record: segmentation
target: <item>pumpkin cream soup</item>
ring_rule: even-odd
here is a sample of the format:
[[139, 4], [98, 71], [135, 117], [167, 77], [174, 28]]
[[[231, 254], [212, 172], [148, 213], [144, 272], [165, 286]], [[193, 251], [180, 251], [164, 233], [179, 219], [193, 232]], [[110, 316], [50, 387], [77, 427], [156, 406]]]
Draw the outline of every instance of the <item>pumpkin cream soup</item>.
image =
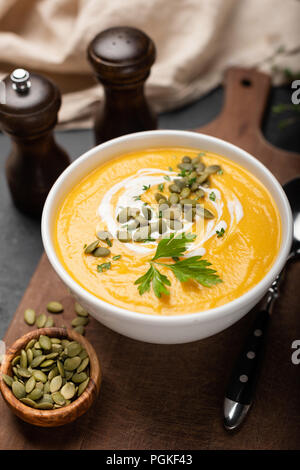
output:
[[239, 297], [257, 284], [268, 272], [278, 253], [281, 236], [281, 223], [279, 213], [269, 192], [253, 175], [237, 164], [217, 154], [185, 148], [164, 148], [140, 151], [118, 157], [100, 166], [81, 181], [67, 194], [58, 212], [55, 228], [56, 250], [65, 269], [82, 287], [104, 301], [125, 309], [149, 314], [176, 315], [202, 311], [222, 305]]

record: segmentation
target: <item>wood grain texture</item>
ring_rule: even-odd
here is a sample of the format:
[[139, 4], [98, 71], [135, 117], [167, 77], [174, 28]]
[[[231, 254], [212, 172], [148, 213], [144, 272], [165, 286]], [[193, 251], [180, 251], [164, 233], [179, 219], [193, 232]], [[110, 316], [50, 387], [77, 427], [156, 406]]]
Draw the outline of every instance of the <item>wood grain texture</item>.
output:
[[7, 351], [3, 362], [1, 366], [1, 373], [13, 376], [12, 370], [11, 361], [24, 349], [31, 339], [37, 339], [41, 335], [45, 335], [49, 337], [66, 338], [70, 340], [79, 342], [85, 349], [90, 359], [89, 368], [90, 366], [90, 379], [87, 387], [83, 393], [75, 400], [67, 406], [54, 410], [37, 410], [25, 405], [16, 398], [9, 387], [8, 388], [0, 376], [0, 389], [3, 397], [10, 409], [19, 417], [28, 423], [36, 426], [49, 427], [55, 427], [64, 425], [72, 422], [76, 419], [84, 414], [92, 405], [99, 393], [101, 381], [101, 371], [99, 361], [96, 353], [93, 347], [89, 341], [71, 329], [52, 327], [48, 328], [35, 329], [29, 332], [17, 339]]
[[[253, 319], [253, 312], [231, 327], [218, 335], [194, 343], [179, 345], [152, 345], [131, 340], [109, 330], [92, 319], [87, 328], [87, 335], [101, 359], [103, 370], [103, 382], [98, 400], [88, 412], [73, 423], [57, 429], [36, 428], [21, 421], [11, 413], [1, 399], [0, 404], [0, 449], [168, 449], [172, 450], [201, 449], [300, 449], [300, 368], [291, 363], [292, 343], [295, 339], [300, 339], [299, 293], [300, 266], [294, 263], [288, 272], [281, 296], [272, 317], [265, 359], [254, 406], [244, 426], [235, 434], [228, 434], [222, 427], [222, 410], [225, 389], [235, 360]], [[276, 149], [264, 140], [259, 129], [270, 87], [269, 78], [254, 71], [231, 69], [226, 76], [226, 102], [221, 116], [200, 131], [226, 139], [249, 151], [266, 164], [282, 183], [300, 172], [300, 156]], [[34, 308], [40, 313], [44, 311], [48, 301], [54, 299], [61, 301], [65, 308], [63, 314], [55, 316], [57, 325], [69, 324], [74, 315], [74, 302], [52, 269], [44, 255], [30, 283], [5, 337], [8, 345], [31, 328], [23, 322], [23, 313], [26, 307]], [[240, 86], [240, 80], [247, 77], [253, 82], [251, 87]]]

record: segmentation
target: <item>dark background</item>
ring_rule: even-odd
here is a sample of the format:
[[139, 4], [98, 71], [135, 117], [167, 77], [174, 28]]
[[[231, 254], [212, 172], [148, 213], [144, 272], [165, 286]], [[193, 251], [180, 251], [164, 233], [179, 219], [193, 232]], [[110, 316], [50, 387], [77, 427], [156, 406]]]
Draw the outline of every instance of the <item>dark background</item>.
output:
[[[39, 260], [43, 250], [40, 232], [40, 222], [29, 218], [18, 211], [12, 204], [6, 183], [5, 170], [5, 162], [10, 150], [10, 139], [6, 136], [0, 133], [0, 149], [1, 153], [0, 164], [0, 296], [0, 338], [2, 338]], [[172, 112], [161, 114], [159, 118], [159, 129], [190, 129], [197, 128], [214, 119], [221, 110], [223, 102], [223, 87], [219, 87], [194, 103]], [[282, 129], [278, 125], [283, 118], [289, 117], [289, 113], [281, 115], [272, 112], [272, 107], [280, 103], [291, 103], [291, 89], [286, 86], [282, 87], [272, 88], [268, 105], [264, 119], [262, 131], [268, 141], [277, 146], [291, 151], [300, 152], [300, 120]], [[75, 159], [93, 146], [93, 135], [91, 130], [56, 131], [57, 141], [66, 149], [72, 159]]]

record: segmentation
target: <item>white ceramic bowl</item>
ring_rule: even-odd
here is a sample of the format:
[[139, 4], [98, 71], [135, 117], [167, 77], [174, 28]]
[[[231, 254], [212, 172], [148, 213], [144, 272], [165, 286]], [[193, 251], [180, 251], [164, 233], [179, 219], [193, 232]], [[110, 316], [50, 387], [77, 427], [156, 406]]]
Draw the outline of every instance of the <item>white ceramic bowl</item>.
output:
[[[52, 188], [45, 203], [42, 219], [42, 235], [44, 247], [50, 262], [56, 272], [75, 297], [95, 318], [106, 326], [128, 337], [146, 342], [171, 344], [189, 342], [202, 339], [219, 332], [230, 326], [244, 316], [260, 300], [283, 267], [291, 246], [292, 236], [292, 218], [289, 203], [281, 186], [268, 169], [247, 152], [225, 141], [209, 136], [194, 132], [167, 130], [144, 132], [123, 136], [94, 147], [70, 165], [61, 175]], [[272, 195], [280, 212], [282, 223], [282, 242], [276, 259], [271, 269], [261, 281], [244, 295], [222, 306], [197, 313], [164, 317], [139, 313], [123, 309], [104, 302], [81, 287], [66, 271], [61, 264], [55, 251], [53, 240], [55, 218], [59, 205], [63, 199], [76, 183], [102, 163], [122, 154], [137, 150], [158, 147], [187, 147], [210, 151], [220, 154], [238, 163], [252, 173], [262, 182]]]

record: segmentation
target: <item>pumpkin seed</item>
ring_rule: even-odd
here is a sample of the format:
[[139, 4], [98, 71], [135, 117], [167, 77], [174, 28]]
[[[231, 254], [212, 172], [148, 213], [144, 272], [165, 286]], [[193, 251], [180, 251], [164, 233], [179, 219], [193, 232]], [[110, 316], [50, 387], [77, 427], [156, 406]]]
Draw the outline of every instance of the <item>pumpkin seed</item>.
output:
[[61, 395], [62, 395], [64, 399], [68, 400], [73, 398], [76, 392], [74, 383], [70, 382], [68, 382], [62, 387], [61, 391]]
[[74, 373], [75, 372], [69, 371], [65, 371], [65, 377], [66, 381], [70, 381]]
[[45, 324], [45, 328], [52, 327], [54, 326], [54, 321], [52, 317], [48, 316], [47, 320]]
[[181, 199], [180, 204], [183, 206], [195, 206], [197, 205], [197, 201], [193, 199], [189, 199], [185, 198], [186, 199]]
[[141, 210], [143, 215], [146, 220], [150, 220], [152, 217], [152, 212], [150, 208], [145, 206], [143, 206]]
[[59, 374], [63, 377], [65, 376], [65, 373], [64, 368], [61, 362], [61, 361], [58, 360], [57, 362], [57, 366]]
[[80, 365], [77, 369], [77, 373], [79, 373], [85, 370], [89, 363], [89, 357], [87, 357], [83, 359], [81, 364]]
[[53, 368], [52, 368], [48, 375], [48, 380], [50, 380], [50, 381], [56, 376], [59, 374], [58, 367], [56, 366]]
[[31, 376], [27, 382], [26, 382], [25, 386], [25, 390], [27, 394], [31, 393], [35, 387], [36, 385], [36, 381], [34, 377], [35, 376]]
[[207, 209], [202, 206], [198, 205], [197, 204], [197, 209], [196, 207], [197, 213], [198, 215], [206, 219], [213, 219], [215, 217], [214, 214]]
[[78, 327], [77, 325], [74, 329], [74, 332], [75, 330], [78, 334], [83, 335], [85, 334], [85, 330], [84, 326], [80, 325]]
[[28, 361], [27, 356], [27, 354], [24, 349], [22, 349], [20, 355], [21, 356], [20, 359], [20, 366], [23, 368], [27, 368]]
[[88, 324], [89, 320], [88, 318], [82, 317], [77, 317], [73, 319], [71, 323], [72, 327], [81, 326], [86, 326]]
[[39, 400], [43, 395], [43, 390], [39, 388], [36, 388], [32, 390], [32, 392], [27, 395], [27, 399], [28, 398], [34, 401]]
[[122, 224], [127, 223], [130, 218], [131, 217], [130, 212], [128, 207], [121, 209], [117, 216], [117, 221]]
[[47, 369], [51, 370], [50, 365], [51, 367], [54, 363], [54, 360], [52, 359], [47, 359], [49, 360], [45, 360], [41, 365], [41, 366], [43, 369]]
[[51, 337], [50, 339], [52, 344], [61, 344], [62, 340], [61, 342], [61, 339], [57, 338], [53, 338]]
[[84, 382], [87, 378], [87, 374], [84, 372], [79, 372], [81, 373], [77, 373], [73, 374], [72, 378], [72, 382], [76, 383], [77, 384]]
[[19, 382], [18, 381], [14, 381], [12, 384], [12, 391], [16, 398], [20, 399], [25, 397], [26, 395], [25, 386]]
[[169, 202], [173, 205], [173, 204], [177, 204], [179, 202], [179, 198], [180, 199], [178, 194], [176, 193], [172, 193], [169, 198]]
[[99, 240], [96, 240], [90, 244], [85, 248], [84, 253], [86, 254], [90, 254], [97, 248], [99, 244]]
[[48, 410], [53, 409], [53, 404], [46, 401], [42, 401], [38, 403], [36, 403], [36, 408], [42, 410]]
[[35, 346], [34, 344], [34, 349], [39, 350], [41, 350], [41, 345], [40, 347], [39, 341], [36, 341]]
[[52, 345], [51, 341], [49, 337], [44, 335], [40, 335], [39, 342], [42, 349], [47, 351], [51, 350]]
[[80, 316], [87, 317], [89, 315], [86, 309], [84, 309], [77, 301], [75, 304], [74, 310], [75, 309], [76, 314]]
[[64, 369], [69, 371], [73, 371], [73, 370], [77, 369], [81, 362], [81, 358], [78, 356], [74, 356], [76, 357], [68, 358], [64, 361]]
[[139, 226], [142, 227], [144, 227], [148, 225], [148, 219], [147, 219], [142, 215], [140, 215], [135, 218], [135, 221], [137, 221]]
[[[50, 383], [48, 379], [43, 388], [43, 392], [44, 394], [48, 394], [50, 391]], [[49, 379], [49, 374], [48, 377]]]
[[82, 360], [86, 358], [87, 356], [88, 358], [88, 355], [85, 349], [84, 348], [78, 356], [82, 359]]
[[33, 348], [32, 350], [33, 354], [33, 356], [34, 358], [42, 355], [42, 351], [38, 349]]
[[26, 352], [28, 364], [30, 365], [33, 359], [33, 353], [32, 349], [28, 349]]
[[38, 367], [45, 359], [45, 356], [43, 355], [41, 355], [36, 357], [32, 360], [31, 365], [31, 367], [34, 368]]
[[43, 383], [39, 381], [39, 382], [36, 383], [36, 388], [42, 389], [43, 391], [44, 387], [44, 384]]
[[44, 383], [46, 383], [47, 379], [47, 377], [45, 373], [39, 370], [34, 370], [32, 374], [36, 380], [37, 381]]
[[[36, 324], [37, 328], [42, 328], [44, 327], [47, 320], [47, 316], [44, 314], [42, 314], [38, 316], [36, 320]], [[35, 343], [35, 348], [37, 348], [37, 343]]]
[[53, 353], [55, 353], [59, 354], [63, 349], [61, 345], [62, 344], [52, 344], [52, 349]]
[[206, 170], [209, 175], [216, 173], [219, 171], [221, 171], [221, 166], [219, 165], [211, 165], [207, 167]]
[[59, 375], [58, 375], [52, 379], [50, 383], [50, 392], [53, 393], [59, 391], [62, 386], [62, 377]]
[[62, 406], [65, 404], [65, 399], [62, 394], [58, 391], [52, 394], [52, 398], [55, 404]]
[[167, 223], [171, 230], [175, 230], [177, 231], [182, 229], [183, 227], [183, 223], [181, 221], [177, 220], [169, 219], [171, 220], [167, 220]]
[[52, 301], [47, 304], [47, 308], [48, 312], [55, 313], [59, 313], [63, 311], [63, 306], [60, 302], [56, 301]]
[[20, 377], [28, 378], [31, 377], [31, 373], [28, 370], [28, 369], [21, 367], [19, 367], [17, 371], [17, 375]]
[[88, 384], [90, 379], [88, 377], [84, 382], [80, 383], [79, 388], [78, 386], [78, 391], [77, 393], [78, 397], [84, 392], [87, 387]]
[[191, 163], [192, 161], [192, 160], [189, 156], [185, 156], [182, 158], [182, 162], [185, 163]]
[[57, 352], [52, 352], [48, 354], [44, 357], [47, 359], [56, 359], [58, 357], [59, 353]]
[[145, 226], [136, 230], [136, 231], [133, 236], [133, 240], [136, 242], [141, 242], [148, 238], [150, 234], [151, 228], [150, 230], [150, 226]]
[[167, 199], [163, 194], [159, 193], [155, 193], [154, 197], [155, 197], [156, 202], [158, 202], [162, 200], [165, 201], [167, 201]]
[[30, 340], [27, 344], [25, 348], [26, 352], [28, 349], [32, 349], [36, 342], [36, 339], [31, 339], [33, 340]]
[[78, 355], [82, 349], [81, 345], [77, 342], [76, 341], [72, 341], [66, 348], [66, 352], [69, 357], [79, 356]]
[[181, 191], [181, 189], [179, 185], [175, 183], [172, 183], [169, 187], [169, 191], [173, 193], [178, 193], [178, 195]]
[[45, 402], [52, 403], [53, 405], [53, 401], [52, 396], [48, 393], [44, 393], [43, 397], [42, 398], [41, 402]]
[[99, 247], [93, 252], [93, 256], [98, 257], [105, 257], [109, 256], [111, 252], [110, 251], [108, 248], [103, 247]]
[[191, 192], [189, 188], [185, 187], [187, 188], [183, 188], [180, 194], [180, 197], [184, 199], [188, 198]]
[[13, 380], [11, 376], [4, 374], [2, 374], [2, 378], [6, 385], [11, 388], [13, 383]]
[[20, 355], [17, 355], [17, 357], [16, 355], [12, 361], [12, 366], [13, 366], [17, 365], [20, 361]]
[[118, 240], [121, 242], [130, 242], [131, 240], [131, 235], [129, 231], [123, 230], [118, 230], [116, 235], [117, 235]]
[[24, 315], [24, 319], [27, 324], [31, 326], [34, 325], [34, 324], [36, 320], [36, 315], [35, 310], [29, 308], [25, 310]]
[[36, 404], [35, 401], [34, 401], [28, 397], [23, 397], [25, 398], [21, 398], [20, 401], [24, 404], [33, 408], [36, 408]]

